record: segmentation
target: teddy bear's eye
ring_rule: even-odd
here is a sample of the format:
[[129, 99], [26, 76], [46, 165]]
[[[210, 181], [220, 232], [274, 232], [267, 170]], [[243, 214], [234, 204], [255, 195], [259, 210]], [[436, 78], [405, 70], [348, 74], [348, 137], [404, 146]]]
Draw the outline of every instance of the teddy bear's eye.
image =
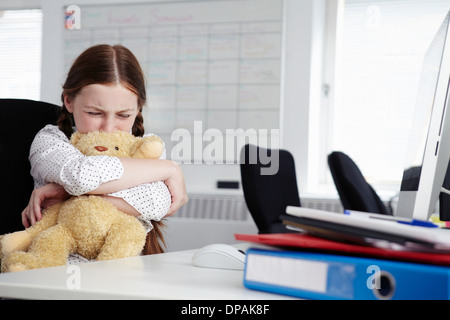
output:
[[118, 148], [116, 145], [115, 150], [119, 150], [119, 146]]

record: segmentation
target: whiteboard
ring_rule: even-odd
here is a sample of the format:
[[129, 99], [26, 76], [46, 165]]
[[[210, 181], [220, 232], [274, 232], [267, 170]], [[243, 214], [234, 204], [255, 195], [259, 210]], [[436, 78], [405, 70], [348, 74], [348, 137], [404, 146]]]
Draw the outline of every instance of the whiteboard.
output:
[[137, 57], [145, 74], [147, 85], [147, 105], [143, 111], [146, 131], [158, 134], [165, 140], [168, 158], [171, 158], [171, 150], [177, 142], [171, 140], [172, 133], [181, 127], [193, 133], [195, 122], [202, 121], [202, 130], [217, 129], [223, 132], [227, 129], [279, 129], [282, 62], [283, 0], [210, 0], [212, 1], [154, 2], [134, 4], [81, 5], [81, 29], [65, 30], [63, 35], [64, 75], [68, 71], [75, 58], [86, 48], [99, 43], [121, 44], [129, 48]]

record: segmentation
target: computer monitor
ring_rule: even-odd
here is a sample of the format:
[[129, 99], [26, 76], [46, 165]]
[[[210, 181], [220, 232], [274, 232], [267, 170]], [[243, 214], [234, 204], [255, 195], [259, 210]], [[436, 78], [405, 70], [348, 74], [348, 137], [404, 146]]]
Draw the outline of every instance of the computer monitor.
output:
[[395, 215], [423, 220], [428, 220], [436, 206], [443, 184], [450, 158], [450, 112], [448, 112], [449, 105], [450, 63], [450, 34], [449, 30], [450, 16], [449, 12], [434, 38], [427, 52], [424, 60], [412, 130], [410, 137], [410, 143], [408, 148], [406, 165], [400, 190], [397, 209]]

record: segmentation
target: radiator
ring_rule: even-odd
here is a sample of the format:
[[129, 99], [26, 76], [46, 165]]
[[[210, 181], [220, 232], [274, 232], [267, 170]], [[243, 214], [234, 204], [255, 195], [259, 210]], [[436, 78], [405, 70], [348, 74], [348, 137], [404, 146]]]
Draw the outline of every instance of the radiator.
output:
[[342, 205], [339, 199], [319, 198], [309, 198], [303, 199], [302, 197], [301, 201], [301, 205], [308, 208], [326, 211], [330, 212], [343, 213], [344, 210]]
[[[248, 233], [253, 234], [258, 232], [253, 220], [247, 208], [243, 195], [216, 195], [196, 194], [194, 195], [189, 195], [189, 202], [184, 206], [173, 216], [167, 219], [166, 225], [165, 236], [167, 247], [167, 251], [174, 251], [198, 248], [213, 243], [226, 243], [230, 244], [238, 242], [234, 239], [234, 233]], [[338, 199], [301, 198], [301, 202], [303, 207], [336, 212], [343, 212], [342, 205]]]
[[[176, 217], [183, 218], [193, 218], [227, 220], [231, 220], [244, 221], [252, 219], [246, 205], [244, 197], [241, 195], [230, 195], [226, 196], [218, 195], [191, 195], [189, 198], [189, 202], [178, 211]], [[302, 198], [301, 203], [303, 207], [341, 213], [343, 212], [343, 208], [339, 199], [315, 198]]]

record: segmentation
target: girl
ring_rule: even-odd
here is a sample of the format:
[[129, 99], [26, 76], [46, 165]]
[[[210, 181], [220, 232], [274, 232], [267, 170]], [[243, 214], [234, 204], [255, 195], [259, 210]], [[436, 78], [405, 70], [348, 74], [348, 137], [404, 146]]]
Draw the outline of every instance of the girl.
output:
[[[86, 157], [73, 146], [69, 140], [74, 130], [84, 133], [99, 130], [108, 132], [119, 131], [126, 131], [138, 136], [143, 136], [144, 132], [142, 109], [146, 101], [145, 83], [143, 73], [136, 58], [129, 50], [122, 46], [97, 45], [86, 50], [77, 58], [69, 71], [61, 97], [63, 104], [58, 121], [58, 126], [48, 125], [37, 134], [32, 144], [30, 152], [31, 172], [35, 182], [35, 189], [32, 193], [28, 206], [22, 211], [22, 222], [25, 227], [32, 225], [41, 219], [42, 210], [72, 195], [92, 194], [101, 195], [125, 213], [139, 218], [149, 232], [152, 228], [151, 220], [160, 221], [163, 217], [173, 215], [177, 209], [187, 202], [187, 196], [181, 168], [173, 161], [161, 159], [142, 159], [120, 158], [104, 156]], [[145, 254], [154, 253], [155, 249], [146, 244]], [[156, 239], [148, 237], [147, 243]]]

